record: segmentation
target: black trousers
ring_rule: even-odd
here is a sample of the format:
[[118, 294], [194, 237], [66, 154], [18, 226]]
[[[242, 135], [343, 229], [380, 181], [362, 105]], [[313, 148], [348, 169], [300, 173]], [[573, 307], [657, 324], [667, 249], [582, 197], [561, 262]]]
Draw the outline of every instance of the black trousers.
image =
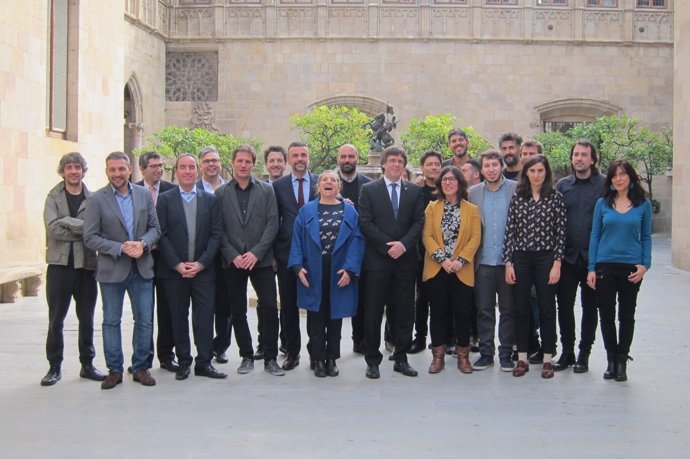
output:
[[407, 361], [406, 353], [412, 339], [412, 331], [414, 323], [414, 297], [416, 272], [412, 270], [408, 271], [397, 269], [382, 271], [364, 271], [366, 293], [365, 294], [365, 359], [368, 364], [380, 364], [384, 355], [380, 352], [381, 334], [381, 327], [384, 308], [386, 304], [393, 304], [395, 309], [394, 318], [388, 317], [395, 331], [394, 336], [395, 351], [394, 358], [397, 363]]
[[545, 355], [554, 354], [556, 346], [556, 306], [555, 302], [556, 286], [548, 284], [549, 273], [553, 265], [554, 259], [553, 251], [530, 252], [524, 251], [514, 251], [513, 262], [516, 277], [515, 292], [516, 314], [516, 342], [518, 352], [528, 352], [530, 336], [530, 316], [531, 312], [530, 299], [530, 292], [533, 284], [536, 290], [539, 308], [540, 330], [542, 341], [542, 349]]
[[249, 270], [241, 269], [231, 266], [225, 270], [225, 276], [228, 292], [232, 292], [230, 299], [230, 309], [232, 317], [232, 324], [241, 357], [253, 359], [254, 354], [251, 334], [247, 320], [247, 283], [249, 279], [258, 297], [257, 313], [261, 319], [263, 346], [266, 361], [276, 359], [278, 351], [278, 326], [277, 295], [273, 270], [271, 266]]
[[213, 351], [218, 354], [224, 354], [230, 346], [232, 335], [232, 318], [230, 310], [228, 290], [223, 273], [222, 262], [222, 255], [218, 254], [216, 257], [216, 270], [217, 276], [215, 286], [215, 302], [214, 306], [215, 326], [215, 336], [213, 340]]
[[[461, 282], [454, 273], [449, 274], [445, 270], [441, 269], [436, 276], [426, 282], [431, 302], [431, 319], [430, 326], [432, 346], [437, 347], [453, 342], [453, 328], [457, 335], [457, 345], [464, 347], [468, 346], [471, 326], [471, 311], [473, 300], [473, 288]], [[469, 267], [463, 269], [473, 269]], [[448, 326], [454, 324], [452, 328]]]
[[289, 355], [296, 356], [300, 355], [301, 345], [301, 339], [299, 309], [297, 303], [297, 277], [293, 270], [287, 268], [285, 264], [278, 262], [278, 269], [277, 273], [280, 298], [280, 324], [285, 346]]
[[94, 270], [78, 269], [65, 266], [49, 264], [47, 268], [46, 281], [46, 297], [48, 305], [49, 323], [46, 344], [46, 356], [50, 366], [60, 366], [63, 359], [64, 345], [63, 331], [64, 327], [64, 321], [68, 312], [71, 299], [75, 299], [75, 307], [78, 320], [78, 337], [79, 359], [82, 364], [91, 364], [95, 355], [95, 349], [93, 344], [94, 314], [97, 297], [97, 284], [95, 280], [95, 274]]
[[[642, 282], [636, 284], [629, 281], [628, 276], [636, 270], [635, 265], [610, 263], [596, 264], [596, 289], [600, 315], [602, 336], [605, 348], [608, 353], [628, 354], [633, 340], [637, 297]], [[619, 325], [618, 334], [616, 330], [616, 299], [618, 303], [618, 317]]]
[[574, 346], [576, 337], [574, 309], [578, 286], [580, 290], [580, 301], [582, 309], [581, 328], [581, 334], [579, 349], [581, 353], [590, 354], [595, 339], [598, 317], [596, 298], [596, 292], [589, 287], [586, 282], [587, 276], [587, 266], [585, 260], [580, 256], [574, 264], [562, 261], [560, 278], [557, 288], [558, 322], [560, 331], [560, 336], [563, 352], [574, 352]]
[[331, 359], [335, 360], [340, 358], [340, 347], [342, 324], [342, 319], [331, 319], [330, 287], [331, 267], [330, 263], [324, 261], [322, 268], [322, 296], [319, 311], [308, 311], [307, 331], [309, 338], [309, 342], [310, 356], [315, 360], [324, 360]]

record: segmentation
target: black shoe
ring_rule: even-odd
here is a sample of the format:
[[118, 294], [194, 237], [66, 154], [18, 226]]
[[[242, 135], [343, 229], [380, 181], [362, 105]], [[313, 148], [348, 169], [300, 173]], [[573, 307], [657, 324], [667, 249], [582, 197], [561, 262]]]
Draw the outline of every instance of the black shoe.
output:
[[102, 373], [91, 364], [83, 364], [81, 368], [79, 376], [82, 378], [91, 380], [96, 381], [103, 381], [106, 379], [106, 375]]
[[217, 363], [223, 364], [228, 363], [229, 360], [225, 352], [214, 352], [215, 359]]
[[195, 376], [201, 376], [210, 378], [215, 379], [223, 379], [227, 378], [227, 374], [220, 372], [214, 368], [210, 363], [209, 365], [201, 367], [195, 365], [194, 372]]
[[319, 360], [315, 362], [315, 366], [314, 373], [316, 377], [320, 378], [324, 378], [326, 377], [328, 373], [325, 361]]
[[339, 370], [336, 365], [336, 363], [334, 359], [328, 359], [326, 362], [327, 371], [327, 375], [330, 377], [337, 377], [339, 374]]
[[161, 361], [160, 363], [160, 367], [170, 372], [176, 373], [180, 368], [180, 367], [177, 362], [173, 359], [172, 359], [168, 361]]
[[554, 365], [554, 370], [557, 372], [562, 371], [567, 369], [571, 366], [575, 364], [575, 357], [574, 353], [568, 352], [563, 352], [560, 356], [558, 360]]
[[282, 369], [288, 371], [293, 370], [295, 367], [299, 366], [300, 357], [299, 355], [295, 356], [288, 354], [282, 366]]
[[426, 340], [424, 339], [418, 339], [420, 338], [413, 340], [409, 347], [408, 352], [408, 353], [413, 354], [415, 354], [424, 351], [426, 348]]
[[363, 345], [360, 343], [353, 343], [353, 353], [359, 354], [363, 355], [364, 353]]
[[608, 380], [615, 379], [616, 375], [616, 361], [615, 354], [611, 353], [607, 353], [607, 368], [603, 376], [603, 379]]
[[627, 360], [633, 360], [629, 355], [625, 354], [616, 354], [616, 368], [615, 381], [622, 382], [627, 381]]
[[264, 353], [263, 349], [261, 345], [258, 345], [253, 357], [254, 360], [263, 360], [264, 358]]
[[48, 371], [46, 375], [42, 378], [40, 382], [41, 386], [51, 386], [57, 383], [61, 378], [61, 368], [58, 366], [51, 366]]
[[542, 350], [540, 349], [533, 353], [529, 355], [529, 363], [532, 364], [542, 364], [544, 359], [544, 354]]
[[367, 366], [366, 375], [366, 377], [370, 379], [379, 379], [380, 377], [379, 365], [377, 364], [371, 364]]
[[183, 380], [187, 379], [190, 375], [191, 371], [189, 366], [185, 365], [180, 365], [179, 369], [176, 373], [175, 378], [177, 380]]
[[401, 362], [395, 362], [393, 370], [397, 372], [401, 373], [406, 376], [414, 377], [418, 376], [418, 372], [414, 368], [410, 366], [408, 362], [403, 361]]
[[584, 373], [588, 372], [588, 364], [589, 354], [581, 352], [578, 356], [575, 364], [573, 370], [574, 373]]

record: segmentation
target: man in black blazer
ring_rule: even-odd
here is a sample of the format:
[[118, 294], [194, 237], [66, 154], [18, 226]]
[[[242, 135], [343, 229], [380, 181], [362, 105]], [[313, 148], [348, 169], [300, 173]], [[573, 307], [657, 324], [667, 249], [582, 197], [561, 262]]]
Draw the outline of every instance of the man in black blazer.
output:
[[180, 186], [160, 195], [158, 201], [157, 212], [161, 228], [161, 237], [159, 241], [161, 262], [158, 266], [157, 276], [162, 280], [169, 303], [171, 312], [175, 345], [179, 361], [179, 368], [176, 374], [176, 380], [188, 379], [192, 362], [188, 320], [190, 300], [192, 301], [192, 316], [194, 336], [197, 352], [194, 375], [219, 379], [226, 378], [226, 374], [218, 372], [210, 363], [213, 356], [213, 326], [216, 271], [214, 261], [221, 242], [222, 224], [219, 209], [214, 196], [198, 189], [195, 185], [197, 170], [196, 158], [190, 154], [183, 154], [176, 160], [175, 169]]
[[278, 234], [273, 246], [275, 258], [277, 262], [277, 271], [280, 300], [280, 322], [284, 337], [287, 356], [283, 366], [283, 370], [293, 370], [299, 363], [301, 341], [299, 311], [297, 303], [297, 278], [295, 273], [287, 268], [287, 264], [292, 241], [293, 230], [297, 212], [307, 202], [315, 198], [318, 177], [307, 170], [309, 162], [309, 150], [303, 142], [292, 142], [288, 148], [288, 156], [287, 160], [292, 170], [291, 174], [283, 177], [272, 183], [275, 192], [279, 218], [280, 219]]
[[[174, 342], [169, 305], [161, 282], [157, 281], [157, 276], [154, 276], [155, 298], [154, 304], [156, 311], [157, 327], [156, 350], [161, 368], [175, 372], [180, 368], [175, 361]], [[139, 167], [144, 179], [136, 183], [148, 189], [155, 205], [159, 195], [175, 187], [174, 183], [162, 180], [163, 170], [163, 162], [161, 157], [158, 153], [150, 151], [142, 154], [139, 158]], [[154, 262], [154, 271], [158, 272], [157, 267], [160, 262], [159, 249], [155, 245], [151, 252]], [[148, 362], [149, 368], [153, 366], [153, 354], [151, 354]]]
[[395, 336], [394, 370], [408, 376], [417, 376], [417, 372], [408, 363], [406, 353], [411, 342], [414, 317], [415, 278], [419, 254], [417, 249], [424, 223], [424, 210], [421, 189], [416, 185], [402, 180], [401, 176], [407, 163], [407, 154], [399, 147], [388, 147], [383, 151], [381, 159], [383, 177], [362, 187], [359, 206], [361, 230], [366, 240], [366, 250], [363, 268], [365, 283], [365, 357], [367, 364], [366, 376], [372, 380], [380, 377], [379, 366], [383, 357], [380, 350], [382, 316], [385, 304], [394, 304], [396, 309], [393, 321]]

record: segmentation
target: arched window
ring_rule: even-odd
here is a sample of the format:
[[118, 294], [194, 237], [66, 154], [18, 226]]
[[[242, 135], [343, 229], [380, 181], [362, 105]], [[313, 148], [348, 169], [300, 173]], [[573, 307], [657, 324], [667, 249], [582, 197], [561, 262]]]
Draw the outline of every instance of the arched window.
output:
[[564, 132], [573, 127], [579, 124], [595, 121], [599, 117], [607, 115], [618, 115], [622, 114], [622, 108], [614, 105], [607, 102], [593, 99], [570, 98], [557, 100], [545, 103], [535, 107], [539, 117], [539, 121], [543, 132], [558, 131]]
[[327, 106], [335, 105], [356, 108], [367, 115], [374, 116], [379, 113], [386, 113], [388, 105], [387, 103], [373, 98], [360, 96], [335, 96], [315, 102], [308, 107], [311, 109], [317, 107], [326, 105]]

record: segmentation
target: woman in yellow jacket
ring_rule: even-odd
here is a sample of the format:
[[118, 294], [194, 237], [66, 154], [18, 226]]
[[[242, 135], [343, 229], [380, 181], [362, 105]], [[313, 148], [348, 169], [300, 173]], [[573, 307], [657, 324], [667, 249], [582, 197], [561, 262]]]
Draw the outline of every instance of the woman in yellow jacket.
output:
[[478, 207], [468, 202], [467, 184], [460, 169], [450, 165], [443, 169], [436, 181], [438, 200], [430, 202], [425, 212], [425, 222], [422, 240], [426, 251], [424, 260], [423, 281], [427, 282], [427, 290], [430, 301], [430, 331], [433, 359], [428, 373], [439, 373], [444, 367], [445, 344], [451, 341], [448, 323], [453, 320], [457, 340], [458, 368], [462, 373], [472, 373], [472, 368], [469, 358], [469, 339], [474, 280], [474, 257], [481, 240], [481, 230], [480, 213]]

